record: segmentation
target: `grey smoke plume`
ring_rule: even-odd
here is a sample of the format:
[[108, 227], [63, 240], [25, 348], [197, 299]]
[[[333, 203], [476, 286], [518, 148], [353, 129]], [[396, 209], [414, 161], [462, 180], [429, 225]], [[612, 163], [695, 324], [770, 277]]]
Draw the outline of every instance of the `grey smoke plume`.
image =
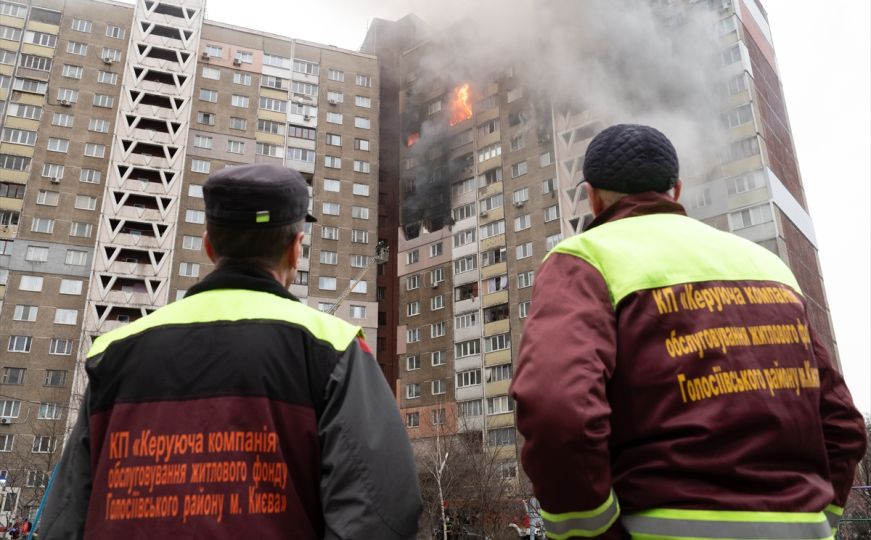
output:
[[[447, 30], [434, 32], [435, 46], [429, 47], [422, 60], [417, 86], [423, 91], [446, 81], [450, 85], [470, 81], [476, 89], [486, 85], [494, 71], [513, 64], [515, 75], [534, 103], [551, 102], [557, 110], [589, 110], [606, 125], [623, 122], [649, 124], [661, 130], [674, 142], [681, 159], [683, 180], [701, 179], [713, 165], [725, 138], [717, 92], [719, 59], [715, 16], [703, 1], [688, 9], [670, 4], [685, 4], [680, 0], [661, 2], [650, 0], [482, 0], [474, 2], [449, 0], [420, 6], [419, 15], [430, 24]], [[442, 130], [424, 125], [416, 152], [425, 152], [438, 141]]]

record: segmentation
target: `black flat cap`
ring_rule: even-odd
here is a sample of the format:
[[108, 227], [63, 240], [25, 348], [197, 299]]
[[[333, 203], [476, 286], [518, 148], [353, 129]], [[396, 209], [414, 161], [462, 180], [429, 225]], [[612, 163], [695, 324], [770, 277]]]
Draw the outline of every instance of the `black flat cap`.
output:
[[242, 228], [264, 228], [275, 227], [296, 223], [303, 220], [313, 222], [317, 220], [308, 213], [309, 197], [308, 186], [299, 172], [282, 166], [270, 164], [251, 164], [223, 168], [210, 176], [203, 187], [207, 221], [211, 223]]
[[619, 124], [607, 128], [594, 137], [587, 149], [583, 167], [584, 180], [594, 187], [622, 193], [638, 193], [650, 191], [664, 192], [674, 187], [679, 175], [679, 163], [675, 148], [665, 135], [652, 127], [635, 124]]

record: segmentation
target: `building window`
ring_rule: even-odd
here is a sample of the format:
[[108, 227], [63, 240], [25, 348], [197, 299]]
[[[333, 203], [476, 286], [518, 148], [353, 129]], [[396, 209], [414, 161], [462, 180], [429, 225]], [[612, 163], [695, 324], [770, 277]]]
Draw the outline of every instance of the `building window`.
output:
[[512, 168], [512, 178], [516, 178], [523, 175], [527, 173], [527, 161], [522, 161], [512, 165], [511, 170]]
[[196, 159], [191, 159], [191, 171], [199, 173], [208, 174], [210, 171], [210, 162], [206, 160]]
[[730, 229], [733, 231], [773, 221], [773, 216], [770, 204], [767, 203], [735, 212], [729, 213], [729, 217]]
[[32, 341], [32, 336], [14, 335], [10, 335], [8, 343], [8, 352], [25, 353], [30, 353]]
[[84, 56], [87, 52], [88, 45], [84, 43], [74, 42], [71, 41], [67, 43], [67, 47], [66, 49], [67, 53]]
[[430, 272], [430, 281], [431, 285], [436, 286], [440, 283], [444, 281], [444, 268], [439, 267], [434, 269]]
[[414, 290], [419, 288], [420, 284], [420, 275], [414, 275], [407, 278], [406, 283], [406, 290]]
[[91, 33], [92, 29], [92, 25], [91, 21], [80, 19], [74, 18], [72, 20], [71, 29], [75, 31], [86, 33]]
[[221, 73], [219, 69], [207, 66], [203, 66], [201, 73], [202, 78], [212, 80], [219, 80]]
[[480, 354], [480, 340], [476, 339], [457, 343], [455, 345], [455, 358], [460, 358]]
[[368, 139], [354, 138], [354, 149], [364, 151], [369, 151], [370, 147], [369, 141]]
[[200, 89], [199, 94], [199, 99], [203, 101], [214, 103], [218, 102], [218, 92], [214, 90], [206, 89]]
[[285, 100], [263, 97], [259, 97], [259, 108], [261, 109], [273, 111], [278, 112], [286, 112], [287, 103]]
[[336, 290], [336, 278], [334, 277], [321, 276], [319, 279], [319, 289], [324, 290]]
[[229, 127], [230, 129], [239, 130], [247, 130], [247, 119], [243, 118], [235, 117], [230, 117]]
[[285, 155], [284, 148], [280, 146], [261, 142], [256, 142], [255, 153], [258, 155], [263, 155], [267, 156], [280, 158], [284, 158]]
[[118, 79], [118, 75], [117, 73], [102, 71], [102, 70], [98, 72], [97, 81], [98, 83], [112, 85], [117, 85]]
[[414, 328], [412, 329], [407, 329], [406, 342], [410, 344], [410, 343], [419, 342], [420, 340], [420, 328]]
[[211, 113], [199, 111], [197, 114], [197, 123], [205, 125], [214, 126], [215, 124], [216, 117], [214, 113]]
[[34, 246], [28, 246], [25, 255], [25, 260], [29, 262], [46, 262], [48, 258], [48, 254], [49, 250], [48, 247]]
[[288, 58], [270, 54], [263, 54], [263, 64], [284, 69], [288, 69], [290, 67], [291, 63], [290, 59]]
[[81, 79], [83, 72], [83, 67], [75, 65], [71, 65], [65, 64], [62, 70], [62, 76], [64, 77], [76, 79]]
[[332, 81], [340, 82], [344, 82], [345, 79], [344, 72], [339, 70], [333, 69], [328, 69], [328, 79]]
[[288, 154], [287, 155], [288, 159], [298, 161], [309, 163], [314, 163], [316, 155], [314, 150], [312, 150], [294, 147], [287, 147]]
[[321, 264], [332, 265], [338, 265], [338, 256], [337, 252], [322, 250], [320, 253], [319, 259]]
[[231, 95], [231, 105], [235, 107], [248, 108], [250, 103], [250, 99], [248, 96], [238, 95]]
[[12, 385], [22, 385], [24, 382], [25, 372], [25, 368], [4, 367], [2, 379], [0, 379], [0, 383]]
[[372, 104], [371, 98], [363, 96], [355, 96], [355, 105], [359, 107], [366, 108], [371, 108]]
[[559, 233], [546, 237], [546, 249], [548, 252], [552, 249], [558, 244], [562, 241], [562, 233]]
[[513, 371], [512, 364], [503, 364], [493, 367], [487, 368], [487, 382], [496, 382], [504, 380], [510, 380], [513, 375]]
[[511, 427], [503, 428], [491, 429], [487, 432], [488, 438], [488, 443], [490, 447], [507, 446], [515, 444], [516, 437], [515, 428]]
[[340, 204], [332, 202], [322, 202], [322, 213], [325, 215], [340, 215]]
[[369, 241], [369, 235], [368, 231], [359, 230], [353, 229], [351, 232], [351, 239], [352, 243], [358, 243], [367, 244]]
[[431, 338], [435, 338], [442, 337], [446, 335], [446, 322], [442, 321], [442, 322], [431, 324]]
[[368, 220], [369, 218], [369, 208], [365, 207], [356, 206], [352, 206], [352, 218]]
[[372, 87], [372, 82], [370, 75], [357, 74], [356, 77], [356, 85], [364, 87]]
[[354, 121], [354, 127], [362, 129], [370, 129], [371, 123], [370, 119], [368, 118], [355, 116]]
[[4, 400], [0, 402], [0, 417], [7, 418], [18, 418], [20, 414], [20, 410], [21, 400]]
[[326, 168], [337, 169], [341, 169], [342, 163], [341, 158], [333, 156], [324, 156], [324, 165]]
[[206, 45], [204, 52], [211, 57], [218, 58], [223, 58], [223, 50], [221, 46], [213, 45]]
[[245, 143], [242, 141], [229, 139], [227, 142], [227, 152], [232, 153], [239, 154], [243, 154], [245, 151]]
[[90, 169], [82, 169], [80, 172], [80, 176], [79, 180], [84, 183], [99, 184], [101, 181], [102, 174], [101, 171]]
[[198, 148], [207, 149], [213, 149], [213, 138], [209, 136], [199, 135], [198, 134], [194, 136], [193, 146]]
[[477, 311], [472, 311], [470, 312], [462, 313], [455, 316], [454, 319], [455, 328], [458, 329], [471, 328], [477, 324]]
[[366, 306], [354, 305], [349, 305], [349, 317], [352, 319], [366, 319]]
[[109, 120], [103, 119], [92, 118], [89, 122], [88, 130], [91, 131], [101, 133], [108, 133], [110, 129], [110, 124]]
[[555, 220], [559, 218], [559, 209], [558, 205], [554, 205], [548, 207], [544, 209], [544, 222], [546, 223]]
[[33, 217], [32, 222], [31, 231], [37, 233], [52, 234], [55, 220], [47, 218], [43, 218]]
[[444, 351], [435, 351], [431, 353], [431, 365], [435, 367], [436, 366], [444, 365], [446, 362], [446, 355]]
[[518, 304], [518, 316], [520, 319], [527, 318], [531, 304], [531, 301], [525, 301]]
[[454, 261], [454, 274], [459, 274], [475, 270], [477, 267], [477, 255], [472, 255], [463, 257]]
[[534, 277], [534, 271], [528, 271], [517, 274], [517, 283], [519, 289], [530, 287], [533, 285]]
[[86, 143], [84, 150], [84, 155], [90, 157], [100, 158], [101, 159], [105, 157], [106, 146], [101, 144], [90, 143]]
[[492, 352], [502, 350], [510, 349], [511, 345], [510, 340], [510, 334], [506, 333], [487, 337], [484, 338], [485, 352]]
[[751, 191], [763, 187], [765, 183], [762, 171], [756, 171], [727, 179], [727, 191], [730, 196], [737, 194]]
[[199, 277], [200, 269], [200, 265], [196, 263], [185, 262], [181, 262], [179, 266], [179, 275], [185, 277], [191, 277], [195, 278]]
[[52, 453], [56, 446], [56, 438], [49, 436], [34, 436], [32, 448], [32, 453]]
[[60, 127], [65, 127], [69, 128], [73, 127], [74, 123], [74, 117], [71, 115], [63, 113], [53, 113], [52, 121], [52, 125]]
[[407, 316], [410, 317], [418, 315], [420, 312], [420, 301], [412, 301], [407, 304]]
[[44, 280], [43, 277], [37, 276], [25, 275], [21, 275], [19, 283], [19, 290], [31, 292], [38, 292], [42, 291], [43, 284]]
[[51, 420], [57, 420], [61, 418], [62, 414], [62, 409], [61, 405], [54, 403], [41, 403], [39, 409], [38, 415], [38, 419]]
[[47, 144], [47, 150], [53, 152], [57, 152], [64, 153], [68, 152], [69, 146], [69, 140], [65, 139], [57, 138], [49, 138]]
[[85, 266], [87, 261], [88, 252], [80, 250], [68, 249], [66, 252], [65, 260], [65, 264], [75, 266]]
[[339, 125], [343, 124], [343, 115], [340, 113], [330, 112], [326, 112], [326, 122]]
[[93, 226], [91, 223], [79, 222], [72, 222], [70, 229], [70, 236], [77, 237], [90, 238], [92, 234], [93, 230]]
[[114, 97], [109, 95], [95, 94], [93, 98], [93, 105], [97, 107], [108, 108], [112, 108], [114, 105]]
[[[0, 452], [11, 452], [14, 447], [14, 435], [8, 434], [0, 435]], [[17, 495], [14, 491], [5, 497], [3, 509], [4, 512], [13, 512], [17, 503]], [[0, 7], [2, 7], [3, 3], [0, 3]]]
[[487, 398], [487, 414], [490, 415], [501, 414], [515, 411], [514, 410], [514, 402], [508, 395]]
[[51, 387], [60, 387], [65, 385], [65, 381], [67, 372], [62, 370], [46, 370], [44, 381], [44, 386]]
[[[406, 414], [406, 428], [415, 428], [419, 427], [419, 412], [412, 412]], [[406, 396], [410, 399], [413, 397]]]
[[514, 230], [518, 231], [527, 229], [531, 227], [531, 218], [529, 214], [525, 214], [515, 218], [514, 223]]
[[[431, 391], [432, 395], [440, 395], [446, 393], [447, 389], [446, 381], [439, 379], [431, 381]], [[439, 423], [444, 423], [444, 409], [439, 409], [441, 412], [442, 421]], [[435, 413], [436, 411], [432, 411]]]
[[96, 209], [97, 202], [97, 198], [93, 196], [81, 195], [77, 195], [74, 204], [76, 209], [88, 210], [92, 211]]
[[59, 293], [67, 295], [81, 295], [83, 287], [83, 282], [80, 280], [62, 279], [59, 288]]
[[339, 240], [339, 230], [337, 227], [327, 226], [321, 226], [321, 238], [328, 240]]
[[36, 321], [38, 314], [38, 306], [22, 305], [16, 305], [14, 311], [13, 316], [13, 320], [17, 321], [21, 321], [32, 322]]
[[47, 485], [49, 478], [49, 473], [42, 471], [32, 470], [28, 470], [25, 482], [25, 487], [44, 487]]
[[420, 383], [412, 383], [406, 385], [406, 399], [415, 399], [421, 397], [421, 392]]
[[249, 64], [253, 63], [253, 52], [238, 50], [235, 55], [234, 59], [240, 62]]
[[333, 146], [341, 146], [342, 144], [341, 136], [339, 135], [327, 133], [326, 136], [326, 144]]
[[459, 415], [463, 417], [476, 417], [482, 415], [482, 402], [479, 398], [478, 400], [464, 401], [458, 403], [459, 407]]
[[185, 235], [183, 237], [182, 248], [187, 250], [200, 251], [202, 247], [202, 238], [197, 236], [191, 236]]
[[478, 150], [478, 162], [481, 163], [490, 159], [501, 155], [501, 145], [497, 143], [487, 146], [482, 149]]
[[54, 323], [64, 325], [75, 325], [77, 322], [77, 317], [78, 313], [77, 310], [71, 309], [63, 309], [57, 308], [55, 311]]
[[58, 206], [59, 196], [59, 192], [43, 190], [39, 190], [37, 197], [37, 204], [41, 205], [54, 206]]
[[473, 386], [481, 385], [481, 369], [470, 369], [472, 370], [460, 371], [456, 375], [457, 388], [463, 388]]
[[251, 86], [252, 82], [252, 78], [251, 74], [238, 72], [233, 73], [233, 83], [236, 84], [246, 86]]
[[[430, 298], [431, 306], [431, 311], [434, 311], [442, 309], [445, 307], [444, 297], [445, 296], [441, 295]], [[443, 324], [445, 323], [440, 323]]]
[[421, 367], [420, 359], [418, 355], [414, 355], [406, 358], [406, 371], [412, 371], [420, 369]]
[[475, 242], [476, 232], [474, 228], [469, 228], [458, 232], [453, 234], [453, 244], [454, 248], [461, 247]]
[[406, 264], [409, 265], [419, 262], [420, 257], [419, 256], [419, 250], [417, 249], [406, 252]]
[[751, 105], [749, 103], [740, 106], [722, 115], [722, 121], [727, 128], [736, 127], [753, 121], [753, 114]]
[[49, 349], [49, 355], [70, 355], [72, 351], [72, 340], [68, 339], [56, 338], [52, 338]]
[[487, 224], [480, 227], [480, 239], [483, 240], [495, 236], [500, 235], [505, 233], [505, 224], [504, 220], [499, 220]]
[[517, 246], [516, 249], [516, 259], [518, 260], [530, 257], [533, 255], [533, 246], [532, 242], [527, 242]]
[[352, 191], [353, 195], [364, 196], [369, 196], [370, 189], [368, 185], [354, 182], [352, 187]]
[[188, 209], [185, 215], [185, 221], [188, 223], [202, 224], [205, 223], [205, 212], [203, 211]]

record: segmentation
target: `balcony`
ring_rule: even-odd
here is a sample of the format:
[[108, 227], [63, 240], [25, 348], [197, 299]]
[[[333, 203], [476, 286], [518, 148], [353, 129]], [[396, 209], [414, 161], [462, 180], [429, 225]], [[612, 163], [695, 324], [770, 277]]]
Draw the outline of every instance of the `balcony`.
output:
[[493, 429], [491, 428], [496, 428], [512, 426], [515, 424], [514, 420], [514, 416], [513, 412], [499, 414], [487, 416], [487, 427]]
[[454, 312], [459, 313], [469, 311], [476, 309], [480, 309], [481, 305], [481, 296], [475, 296], [469, 299], [454, 301]]
[[494, 335], [501, 334], [508, 332], [510, 328], [510, 321], [507, 317], [506, 319], [500, 320], [493, 322], [488, 323], [484, 325], [484, 336], [490, 336]]
[[499, 234], [479, 241], [480, 251], [486, 251], [498, 247], [502, 247], [506, 245], [505, 234]]
[[501, 290], [496, 292], [484, 295], [483, 300], [483, 307], [488, 307], [509, 302], [508, 301], [508, 290]]
[[480, 271], [482, 281], [492, 277], [507, 274], [507, 262], [501, 262], [484, 267]]
[[487, 366], [498, 365], [507, 363], [511, 361], [512, 353], [512, 349], [506, 349], [487, 353], [485, 353], [484, 358], [484, 364]]

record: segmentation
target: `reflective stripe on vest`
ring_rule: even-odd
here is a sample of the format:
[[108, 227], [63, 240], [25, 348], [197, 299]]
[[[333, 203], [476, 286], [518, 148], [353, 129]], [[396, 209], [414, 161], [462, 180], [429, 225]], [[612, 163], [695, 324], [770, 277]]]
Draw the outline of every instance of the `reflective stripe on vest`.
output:
[[590, 537], [597, 536], [607, 531], [619, 516], [620, 511], [618, 502], [615, 494], [612, 489], [607, 500], [597, 508], [589, 511], [573, 512], [558, 514], [552, 514], [542, 510], [541, 513], [545, 526], [547, 538], [558, 540], [575, 537]]
[[713, 511], [658, 509], [622, 517], [622, 523], [633, 539], [656, 540], [664, 539], [723, 540], [829, 540], [833, 538], [831, 528], [823, 512], [809, 513], [733, 511]]
[[834, 533], [837, 529], [842, 516], [844, 512], [844, 508], [832, 504], [827, 506], [824, 510], [824, 512]]
[[608, 284], [612, 305], [616, 307], [623, 298], [640, 290], [660, 288], [677, 284], [710, 281], [770, 281], [783, 283], [800, 294], [800, 288], [792, 273], [779, 257], [764, 248], [735, 235], [720, 231], [689, 217], [675, 214], [655, 214], [621, 219], [606, 223], [562, 241], [548, 254], [563, 253], [581, 258], [597, 269]]
[[89, 352], [88, 357], [99, 355], [112, 343], [156, 327], [227, 321], [256, 320], [270, 320], [291, 323], [304, 328], [317, 339], [328, 343], [337, 351], [344, 351], [356, 336], [362, 336], [362, 329], [298, 302], [269, 293], [242, 289], [222, 289], [207, 291], [179, 300], [160, 309], [149, 315], [97, 338]]

